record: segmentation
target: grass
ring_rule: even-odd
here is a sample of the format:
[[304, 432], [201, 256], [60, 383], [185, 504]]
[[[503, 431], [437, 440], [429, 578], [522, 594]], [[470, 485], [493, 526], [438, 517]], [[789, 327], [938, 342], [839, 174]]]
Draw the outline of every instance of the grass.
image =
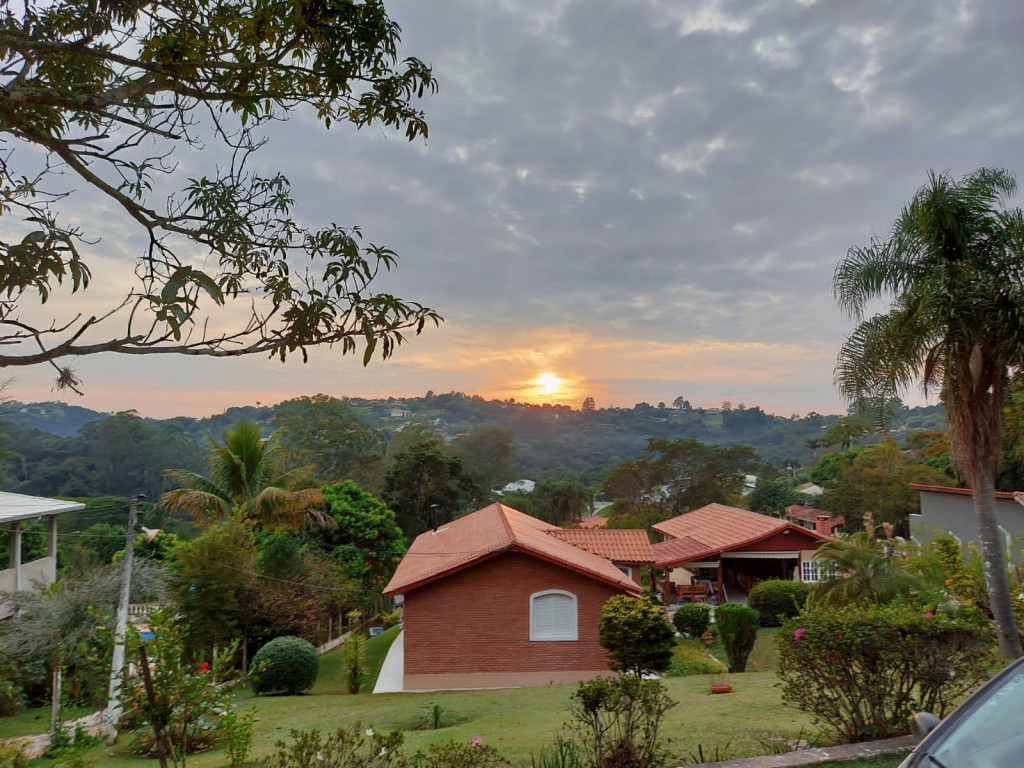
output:
[[[407, 754], [448, 739], [466, 743], [478, 735], [519, 765], [529, 765], [532, 753], [553, 742], [568, 718], [567, 709], [575, 686], [548, 686], [539, 688], [442, 692], [414, 694], [350, 695], [346, 691], [343, 661], [344, 651], [340, 648], [322, 656], [319, 680], [310, 695], [256, 697], [247, 689], [240, 689], [235, 696], [239, 709], [257, 707], [257, 725], [251, 757], [256, 760], [270, 753], [276, 741], [287, 738], [290, 730], [319, 729], [326, 732], [359, 721], [380, 731], [399, 730], [404, 733]], [[668, 711], [661, 731], [676, 765], [700, 751], [734, 758], [767, 753], [765, 743], [777, 738], [817, 737], [808, 715], [781, 704], [775, 672], [767, 670], [727, 676], [734, 687], [729, 695], [710, 695], [707, 674], [665, 679], [668, 694], [680, 704]], [[152, 768], [154, 762], [131, 755], [131, 734], [123, 734], [115, 748], [95, 747], [84, 755], [105, 768]], [[45, 732], [49, 722], [29, 712], [0, 721], [0, 736]], [[375, 680], [385, 654], [399, 630], [393, 628], [368, 642], [366, 663], [371, 680]], [[753, 656], [759, 666], [771, 666], [774, 630], [761, 630]], [[188, 764], [197, 768], [224, 768], [228, 763], [223, 750], [188, 757]], [[841, 768], [892, 768], [900, 761], [845, 763]], [[435, 730], [421, 728], [437, 707], [448, 726]]]
[[[8, 717], [0, 718], [0, 738], [18, 737], [50, 732], [51, 712], [50, 705], [46, 706], [24, 710], [18, 714]], [[62, 718], [67, 720], [80, 718], [96, 711], [95, 707], [65, 707], [62, 711]]]
[[[267, 754], [278, 740], [286, 738], [291, 729], [319, 729], [326, 732], [359, 721], [380, 731], [403, 730], [408, 754], [434, 743], [451, 739], [465, 743], [477, 735], [518, 764], [529, 765], [532, 752], [553, 742], [567, 718], [567, 709], [574, 686], [549, 686], [540, 688], [373, 695], [323, 692], [344, 689], [343, 680], [332, 679], [342, 668], [325, 654], [325, 676], [309, 696], [254, 697], [248, 689], [239, 691], [237, 701], [240, 708], [257, 707], [257, 727], [252, 754], [256, 759]], [[808, 715], [781, 705], [774, 673], [751, 673], [729, 676], [735, 688], [729, 695], [712, 696], [705, 676], [671, 678], [664, 681], [671, 697], [681, 703], [667, 713], [662, 732], [674, 758], [690, 757], [701, 745], [706, 755], [717, 747], [732, 757], [764, 754], [763, 740], [779, 736], [793, 737], [813, 731]], [[152, 768], [153, 762], [130, 755], [131, 736], [123, 735], [115, 748], [96, 747], [85, 755], [106, 768]], [[222, 750], [189, 757], [189, 765], [199, 768], [221, 768], [228, 764]], [[418, 730], [435, 704], [456, 724], [436, 730]]]

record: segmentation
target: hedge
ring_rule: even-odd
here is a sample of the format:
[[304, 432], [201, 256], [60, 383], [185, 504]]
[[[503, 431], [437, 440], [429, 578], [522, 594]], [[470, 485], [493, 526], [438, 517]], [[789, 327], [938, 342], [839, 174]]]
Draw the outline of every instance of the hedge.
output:
[[760, 623], [762, 627], [771, 627], [780, 626], [783, 621], [798, 615], [806, 603], [811, 585], [797, 581], [774, 579], [759, 583], [751, 589], [748, 598], [748, 605], [760, 613]]

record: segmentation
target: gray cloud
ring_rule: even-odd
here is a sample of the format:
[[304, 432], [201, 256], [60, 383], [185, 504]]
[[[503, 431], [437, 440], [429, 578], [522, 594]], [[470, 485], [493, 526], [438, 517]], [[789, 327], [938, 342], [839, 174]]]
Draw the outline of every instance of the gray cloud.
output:
[[910, 2], [739, 1], [518, 0], [499, 3], [399, 0], [390, 9], [404, 31], [402, 53], [432, 62], [441, 92], [423, 102], [431, 125], [430, 140], [409, 145], [398, 135], [338, 126], [325, 135], [306, 115], [280, 125], [260, 160], [268, 167], [287, 170], [309, 223], [360, 224], [368, 239], [397, 249], [401, 264], [385, 285], [396, 293], [434, 306], [459, 327], [484, 332], [535, 326], [587, 329], [597, 336], [679, 343], [701, 340], [837, 346], [850, 325], [831, 301], [833, 267], [846, 249], [884, 231], [931, 167], [960, 174], [988, 164], [1024, 172], [1021, 143], [1024, 6], [1012, 0], [914, 0]]

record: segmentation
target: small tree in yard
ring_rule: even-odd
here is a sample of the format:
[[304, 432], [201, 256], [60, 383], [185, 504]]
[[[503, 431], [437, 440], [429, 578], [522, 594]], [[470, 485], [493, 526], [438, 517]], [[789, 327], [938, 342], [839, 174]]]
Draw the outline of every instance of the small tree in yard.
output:
[[603, 607], [599, 627], [599, 642], [609, 653], [611, 667], [617, 671], [640, 676], [647, 673], [665, 671], [671, 662], [673, 647], [675, 643], [674, 632], [662, 609], [645, 598], [634, 598], [618, 594], [609, 599]]
[[733, 603], [725, 603], [717, 608], [715, 614], [715, 623], [729, 661], [729, 671], [739, 673], [745, 671], [747, 661], [755, 643], [759, 626], [759, 612], [747, 606]]
[[621, 676], [614, 679], [596, 679], [580, 683], [571, 700], [570, 709], [573, 730], [578, 734], [583, 747], [580, 753], [580, 765], [584, 768], [652, 768], [666, 764], [668, 756], [659, 744], [658, 736], [661, 722], [665, 713], [677, 703], [668, 696], [664, 686], [660, 681], [628, 676]]
[[153, 742], [143, 741], [145, 750], [150, 745], [163, 766], [169, 756], [175, 765], [184, 768], [188, 754], [209, 747], [216, 739], [214, 724], [219, 714], [232, 709], [232, 699], [229, 689], [219, 684], [238, 646], [234, 643], [211, 663], [193, 664], [185, 660], [184, 651], [189, 629], [188, 625], [177, 623], [172, 614], [157, 611], [150, 616], [150, 625], [154, 638], [143, 641], [136, 632], [129, 645], [139, 662], [141, 678], [135, 678], [123, 685], [124, 710], [128, 717], [138, 722], [148, 722], [153, 728]]

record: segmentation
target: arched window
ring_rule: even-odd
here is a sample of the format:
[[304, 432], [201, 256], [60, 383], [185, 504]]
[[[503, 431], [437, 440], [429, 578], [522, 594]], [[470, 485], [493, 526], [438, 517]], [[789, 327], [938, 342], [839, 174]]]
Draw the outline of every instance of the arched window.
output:
[[574, 641], [578, 639], [577, 628], [577, 600], [574, 594], [557, 589], [531, 594], [530, 603], [530, 640], [535, 641]]

